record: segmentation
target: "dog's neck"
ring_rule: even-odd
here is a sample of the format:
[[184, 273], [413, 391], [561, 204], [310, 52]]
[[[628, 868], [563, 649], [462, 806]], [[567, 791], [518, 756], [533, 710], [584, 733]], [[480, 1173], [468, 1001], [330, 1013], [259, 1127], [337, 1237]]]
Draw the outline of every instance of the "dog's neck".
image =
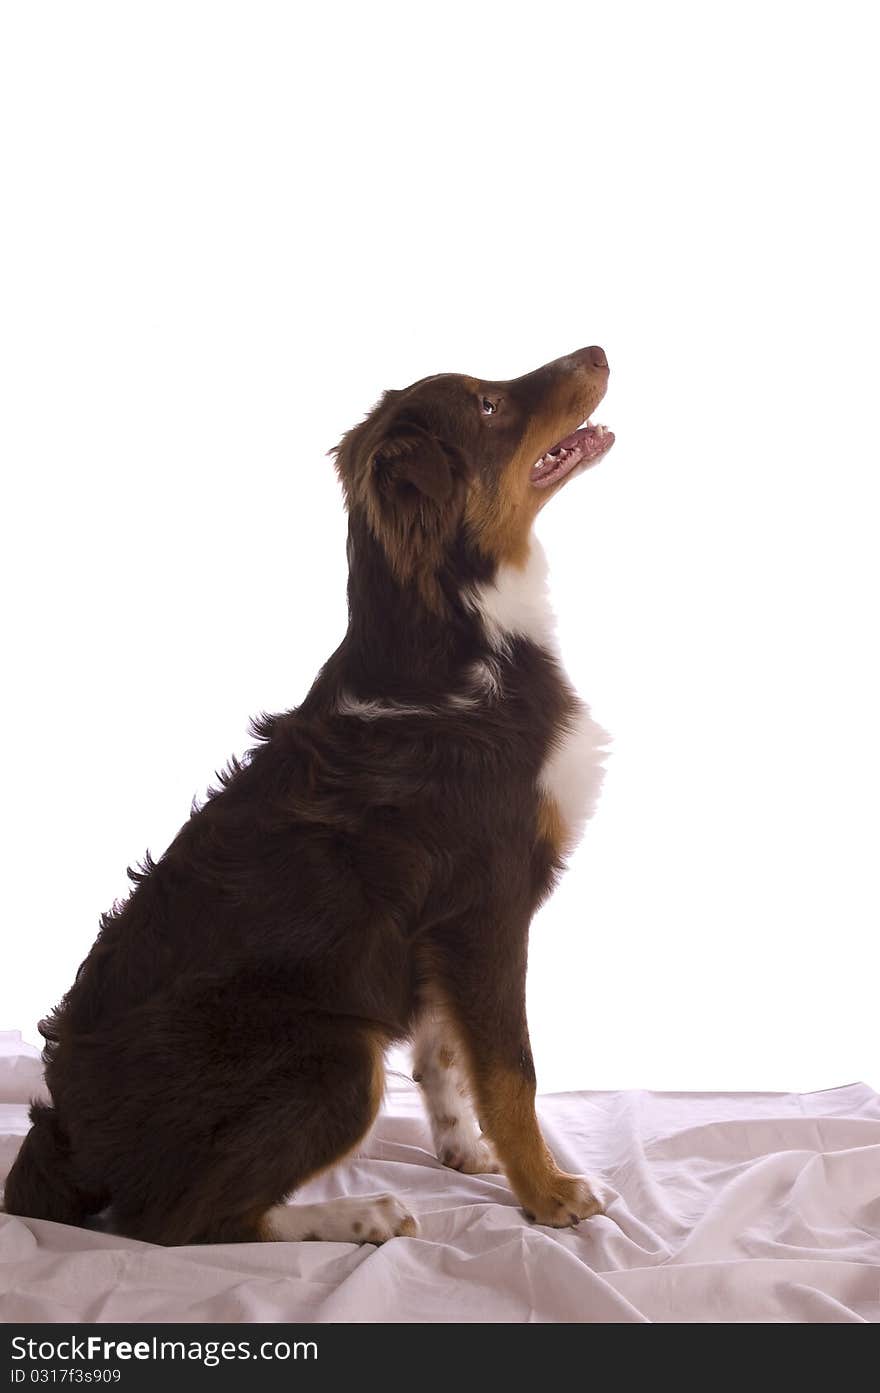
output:
[[480, 657], [486, 642], [479, 619], [466, 602], [465, 589], [486, 574], [488, 568], [470, 558], [457, 558], [455, 567], [437, 578], [442, 605], [430, 606], [418, 585], [403, 583], [396, 577], [379, 543], [355, 519], [351, 520], [348, 545], [349, 575], [348, 587], [349, 625], [343, 648], [346, 684], [364, 699], [394, 693], [397, 699], [422, 699], [443, 689], [451, 690], [463, 668]]
[[438, 581], [444, 601], [442, 611], [428, 605], [417, 586], [402, 584], [394, 575], [380, 544], [353, 518], [349, 529], [349, 628], [334, 665], [340, 683], [359, 700], [387, 699], [420, 702], [457, 690], [474, 665], [512, 656], [517, 638], [526, 639], [556, 656], [553, 618], [547, 595], [545, 554], [534, 537], [524, 566], [495, 565], [463, 542]]

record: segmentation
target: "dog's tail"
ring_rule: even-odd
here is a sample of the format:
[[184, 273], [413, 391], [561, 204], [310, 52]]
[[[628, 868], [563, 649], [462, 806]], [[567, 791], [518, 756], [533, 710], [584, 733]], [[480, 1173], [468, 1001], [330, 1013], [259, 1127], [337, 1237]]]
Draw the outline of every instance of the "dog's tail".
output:
[[34, 1101], [30, 1109], [32, 1128], [25, 1138], [6, 1181], [3, 1207], [7, 1213], [80, 1226], [85, 1218], [102, 1207], [98, 1197], [82, 1188], [75, 1176], [69, 1140], [53, 1107], [46, 1103]]

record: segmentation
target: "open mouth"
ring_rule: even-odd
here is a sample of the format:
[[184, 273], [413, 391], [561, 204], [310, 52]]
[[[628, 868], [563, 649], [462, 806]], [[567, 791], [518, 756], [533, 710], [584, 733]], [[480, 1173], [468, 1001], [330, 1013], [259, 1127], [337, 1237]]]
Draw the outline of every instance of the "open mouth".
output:
[[581, 427], [563, 439], [546, 452], [530, 470], [530, 481], [536, 488], [546, 488], [558, 482], [579, 466], [589, 467], [603, 456], [614, 443], [615, 435], [605, 427], [588, 421]]

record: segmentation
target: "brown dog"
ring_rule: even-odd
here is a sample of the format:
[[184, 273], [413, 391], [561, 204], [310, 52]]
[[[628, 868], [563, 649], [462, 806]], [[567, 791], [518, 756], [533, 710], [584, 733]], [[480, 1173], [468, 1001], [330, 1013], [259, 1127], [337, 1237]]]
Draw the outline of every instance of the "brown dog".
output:
[[6, 1184], [7, 1211], [77, 1224], [106, 1209], [117, 1231], [162, 1244], [306, 1237], [375, 1241], [416, 1230], [412, 1216], [391, 1196], [286, 1207], [284, 1197], [357, 1146], [380, 1108], [385, 1046], [410, 1035], [440, 1160], [466, 1170], [495, 1169], [495, 1152], [526, 1212], [542, 1224], [567, 1225], [599, 1211], [588, 1182], [559, 1171], [540, 1134], [525, 1009], [528, 924], [577, 836], [595, 790], [602, 738], [559, 666], [544, 589], [544, 560], [531, 528], [541, 506], [614, 442], [602, 426], [581, 426], [605, 393], [609, 369], [601, 348], [580, 350], [509, 383], [443, 374], [390, 393], [338, 446], [337, 463], [349, 511], [349, 628], [299, 709], [257, 722], [258, 745], [193, 815], [158, 862], [147, 861], [126, 904], [109, 914], [65, 1001], [43, 1027], [51, 1105], [33, 1104], [31, 1128]]

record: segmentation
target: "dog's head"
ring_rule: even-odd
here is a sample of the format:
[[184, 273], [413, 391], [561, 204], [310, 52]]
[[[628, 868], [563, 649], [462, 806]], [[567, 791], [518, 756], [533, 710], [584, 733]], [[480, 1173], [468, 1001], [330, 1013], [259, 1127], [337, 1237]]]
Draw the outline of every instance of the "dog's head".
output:
[[437, 593], [437, 576], [463, 542], [496, 563], [522, 564], [528, 553], [528, 536], [537, 513], [572, 477], [603, 456], [614, 442], [614, 434], [587, 420], [605, 394], [610, 370], [603, 349], [590, 346], [517, 379], [498, 383], [450, 373], [429, 377], [402, 391], [388, 391], [365, 421], [346, 434], [335, 453], [350, 513], [362, 512], [370, 533], [383, 549], [394, 575], [402, 584], [415, 583], [426, 598]]

